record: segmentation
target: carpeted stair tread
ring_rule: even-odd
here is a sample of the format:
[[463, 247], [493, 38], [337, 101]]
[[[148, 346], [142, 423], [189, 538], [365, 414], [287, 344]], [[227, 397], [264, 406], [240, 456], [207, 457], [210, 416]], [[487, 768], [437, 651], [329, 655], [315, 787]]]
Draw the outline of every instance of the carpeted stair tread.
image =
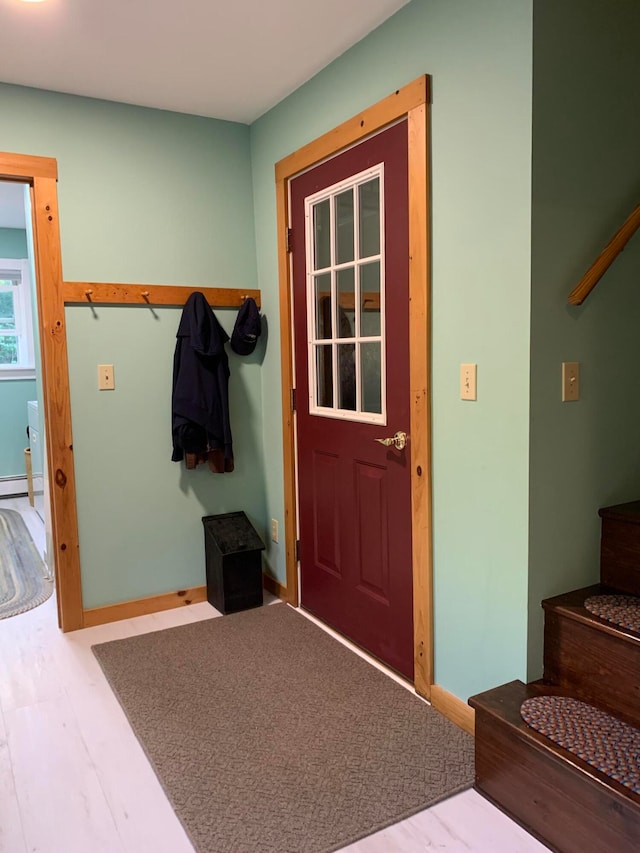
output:
[[527, 685], [514, 681], [470, 698], [469, 703], [476, 711], [476, 790], [536, 836], [551, 849], [565, 853], [637, 853], [640, 849], [640, 795], [534, 729], [523, 720], [520, 710], [525, 701], [544, 696], [574, 697], [562, 688], [533, 682]]
[[640, 597], [618, 594], [602, 595], [591, 596], [585, 600], [584, 605], [585, 609], [596, 616], [628, 630], [640, 633]]
[[617, 591], [603, 586], [600, 584], [595, 584], [583, 588], [577, 589], [552, 597], [543, 600], [541, 603], [542, 609], [562, 609], [566, 611], [576, 611], [581, 612], [584, 608], [584, 602], [587, 598], [602, 594], [616, 593]]
[[570, 697], [549, 695], [528, 698], [521, 705], [520, 712], [523, 719], [530, 727], [635, 793], [640, 795], [640, 730], [586, 703]]
[[619, 638], [628, 640], [633, 644], [640, 643], [640, 630], [631, 628], [620, 623], [616, 623], [585, 607], [587, 600], [599, 597], [625, 597], [630, 599], [635, 598], [611, 587], [603, 584], [597, 584], [591, 586], [571, 591], [542, 601], [542, 606], [545, 611], [554, 611], [562, 616], [584, 624], [601, 631], [614, 635]]
[[[480, 710], [517, 729], [526, 737], [536, 737], [530, 728], [525, 724], [520, 713], [521, 703], [530, 698], [547, 695], [551, 689], [555, 695], [572, 695], [561, 688], [551, 687], [541, 681], [533, 682], [526, 684], [518, 680], [510, 682], [476, 695], [469, 698], [468, 704], [477, 711]], [[545, 743], [545, 746], [551, 747], [551, 745]]]
[[[539, 681], [526, 684], [516, 680], [470, 697], [469, 704], [478, 712], [492, 718], [494, 727], [507, 726], [514, 736], [527, 742], [531, 746], [549, 755], [562, 764], [571, 764], [575, 772], [604, 781], [605, 777], [599, 774], [597, 769], [576, 754], [571, 752], [531, 727], [523, 718], [521, 712], [522, 705], [528, 700], [549, 697], [575, 699], [575, 695], [571, 689], [555, 685], [545, 684]], [[632, 799], [635, 808], [640, 809], [640, 795], [631, 791], [628, 787], [612, 782], [611, 794], [626, 800]]]

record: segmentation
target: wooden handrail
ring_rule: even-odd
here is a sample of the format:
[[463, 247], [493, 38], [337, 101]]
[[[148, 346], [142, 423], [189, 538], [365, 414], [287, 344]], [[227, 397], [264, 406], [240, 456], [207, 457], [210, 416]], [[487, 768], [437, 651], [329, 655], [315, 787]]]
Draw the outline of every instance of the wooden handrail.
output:
[[568, 300], [571, 305], [580, 305], [587, 297], [616, 258], [622, 251], [630, 239], [640, 227], [640, 205], [638, 205], [610, 241], [570, 294]]

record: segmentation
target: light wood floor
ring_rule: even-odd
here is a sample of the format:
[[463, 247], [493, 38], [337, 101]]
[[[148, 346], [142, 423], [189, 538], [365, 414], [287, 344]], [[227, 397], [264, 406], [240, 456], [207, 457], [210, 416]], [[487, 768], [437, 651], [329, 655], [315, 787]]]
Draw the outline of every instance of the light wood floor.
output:
[[[93, 644], [220, 615], [206, 603], [110, 624], [63, 635], [57, 628], [54, 596], [39, 608], [0, 622], [0, 852], [9, 853], [194, 853], [192, 848], [89, 648]], [[492, 853], [532, 853], [546, 849], [472, 790], [467, 791], [346, 848], [350, 853], [390, 853], [394, 851], [484, 851]], [[45, 537], [33, 518], [26, 518], [40, 549]], [[20, 501], [11, 508], [25, 509]]]

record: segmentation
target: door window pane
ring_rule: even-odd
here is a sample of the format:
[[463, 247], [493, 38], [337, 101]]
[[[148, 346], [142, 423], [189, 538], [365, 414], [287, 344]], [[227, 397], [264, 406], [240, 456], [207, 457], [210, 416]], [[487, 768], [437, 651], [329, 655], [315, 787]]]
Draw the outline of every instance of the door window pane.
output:
[[337, 346], [338, 357], [339, 393], [338, 408], [345, 410], [356, 411], [356, 379], [355, 356], [355, 344], [341, 344]]
[[337, 271], [338, 328], [337, 329], [337, 337], [344, 338], [348, 338], [355, 337], [356, 333], [355, 322], [355, 271], [353, 267], [349, 267]]
[[380, 261], [374, 262], [360, 266], [360, 301], [361, 305], [360, 332], [362, 337], [380, 336], [381, 331], [381, 312], [380, 297], [381, 293], [380, 282]]
[[341, 193], [335, 197], [336, 246], [336, 263], [341, 264], [350, 262], [354, 260], [354, 202], [353, 189]]
[[359, 246], [361, 258], [369, 257], [380, 253], [380, 181], [378, 177], [358, 186], [359, 208]]
[[331, 272], [314, 276], [315, 286], [316, 326], [316, 339], [332, 339], [332, 327]]
[[313, 221], [314, 269], [323, 269], [331, 266], [331, 253], [330, 249], [331, 243], [330, 204], [330, 200], [327, 199], [313, 206]]
[[333, 407], [333, 368], [332, 345], [320, 345], [316, 347], [316, 375], [317, 379], [316, 398], [316, 402], [319, 407]]
[[360, 344], [362, 385], [362, 411], [373, 413], [381, 413], [382, 409], [381, 382], [381, 342], [364, 342]]

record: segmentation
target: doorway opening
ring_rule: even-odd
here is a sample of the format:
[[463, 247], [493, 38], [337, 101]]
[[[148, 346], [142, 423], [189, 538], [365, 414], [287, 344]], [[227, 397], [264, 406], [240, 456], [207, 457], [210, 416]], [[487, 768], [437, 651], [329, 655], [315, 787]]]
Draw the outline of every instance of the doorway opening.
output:
[[42, 410], [38, 412], [40, 422], [46, 421], [46, 446], [43, 450], [43, 491], [50, 499], [50, 538], [47, 548], [48, 562], [55, 576], [58, 623], [64, 632], [83, 627], [82, 591], [79, 558], [76, 502], [69, 392], [69, 383], [57, 195], [57, 162], [51, 158], [0, 152], [0, 181], [21, 185], [29, 199], [27, 220], [31, 223], [32, 248], [30, 269], [38, 320], [40, 357], [36, 359], [41, 370]]
[[47, 489], [45, 438], [39, 332], [29, 188], [27, 183], [0, 181], [0, 409], [3, 414], [0, 424], [0, 513], [2, 543], [5, 554], [0, 566], [3, 594], [0, 615], [7, 618], [44, 603], [52, 591], [53, 572], [47, 551], [47, 531], [51, 528]]

